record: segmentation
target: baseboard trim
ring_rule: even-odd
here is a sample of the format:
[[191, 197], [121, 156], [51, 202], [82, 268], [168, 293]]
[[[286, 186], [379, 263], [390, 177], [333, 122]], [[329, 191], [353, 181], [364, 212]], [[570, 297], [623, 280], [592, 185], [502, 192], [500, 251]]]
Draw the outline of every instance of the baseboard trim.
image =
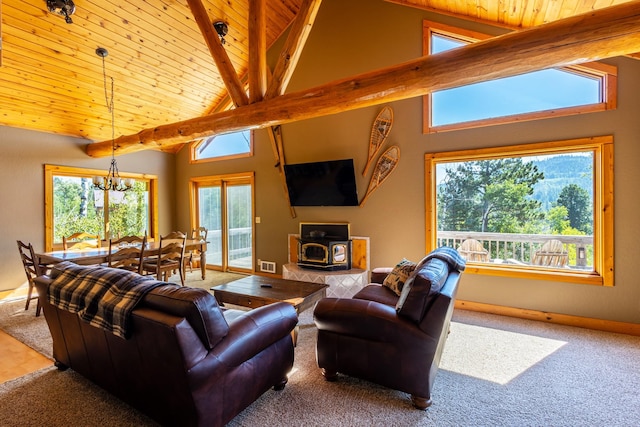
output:
[[640, 324], [597, 319], [532, 310], [495, 305], [461, 300], [456, 300], [454, 308], [459, 309], [486, 313], [540, 321], [550, 323], [596, 330], [631, 335], [636, 336], [640, 336]]

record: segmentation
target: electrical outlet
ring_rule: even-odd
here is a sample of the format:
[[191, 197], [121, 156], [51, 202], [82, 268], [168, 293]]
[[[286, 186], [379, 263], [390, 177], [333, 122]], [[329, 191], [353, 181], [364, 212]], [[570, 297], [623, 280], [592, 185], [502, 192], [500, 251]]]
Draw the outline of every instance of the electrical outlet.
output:
[[265, 261], [259, 260], [259, 265], [261, 273], [262, 272], [272, 273], [276, 274], [276, 264], [275, 262]]

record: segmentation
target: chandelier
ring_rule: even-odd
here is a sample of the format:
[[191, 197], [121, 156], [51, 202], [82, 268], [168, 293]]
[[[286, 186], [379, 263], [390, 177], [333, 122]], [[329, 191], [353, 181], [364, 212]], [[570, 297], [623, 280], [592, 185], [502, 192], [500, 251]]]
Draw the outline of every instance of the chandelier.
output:
[[105, 58], [109, 52], [104, 48], [100, 47], [96, 49], [96, 54], [102, 58], [103, 78], [104, 84], [105, 100], [108, 110], [111, 115], [111, 127], [112, 157], [110, 167], [107, 176], [93, 176], [93, 182], [94, 188], [105, 191], [126, 191], [132, 188], [135, 181], [131, 178], [124, 179], [120, 177], [115, 155], [115, 121], [114, 98], [114, 80], [111, 76], [111, 87], [110, 94], [107, 93], [107, 78], [106, 73]]

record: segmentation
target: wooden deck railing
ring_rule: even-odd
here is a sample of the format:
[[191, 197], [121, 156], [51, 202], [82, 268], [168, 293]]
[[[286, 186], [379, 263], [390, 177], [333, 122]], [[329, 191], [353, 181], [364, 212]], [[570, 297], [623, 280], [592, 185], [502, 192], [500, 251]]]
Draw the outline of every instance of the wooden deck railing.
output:
[[587, 269], [593, 267], [593, 236], [577, 235], [553, 235], [493, 233], [446, 231], [438, 231], [437, 238], [437, 246], [449, 246], [457, 249], [464, 240], [474, 239], [482, 243], [483, 247], [488, 251], [491, 262], [498, 262], [531, 264], [535, 253], [546, 242], [553, 239], [561, 241], [568, 254], [569, 261], [568, 266], [572, 268]]

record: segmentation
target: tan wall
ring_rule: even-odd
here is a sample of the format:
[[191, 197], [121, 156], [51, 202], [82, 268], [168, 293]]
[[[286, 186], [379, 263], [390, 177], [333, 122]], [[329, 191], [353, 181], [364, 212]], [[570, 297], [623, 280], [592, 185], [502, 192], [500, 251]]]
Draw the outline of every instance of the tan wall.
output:
[[[609, 288], [545, 281], [536, 281], [467, 274], [463, 277], [459, 299], [581, 316], [629, 322], [640, 322], [640, 285], [634, 267], [640, 233], [637, 221], [640, 204], [636, 189], [640, 179], [640, 146], [637, 142], [640, 132], [640, 102], [638, 97], [640, 81], [640, 62], [622, 57], [606, 61], [619, 67], [619, 106], [615, 111], [430, 135], [422, 135], [422, 101], [418, 98], [392, 103], [396, 119], [387, 144], [399, 144], [402, 154], [399, 167], [362, 208], [352, 207], [296, 208], [297, 218], [290, 217], [266, 132], [262, 129], [256, 132], [256, 150], [253, 158], [197, 165], [188, 165], [188, 150], [182, 150], [176, 157], [177, 205], [183, 207], [177, 213], [178, 226], [187, 229], [189, 225], [187, 186], [189, 177], [256, 170], [256, 214], [261, 217], [261, 223], [256, 225], [256, 259], [277, 261], [279, 273], [287, 255], [287, 234], [297, 232], [299, 221], [346, 221], [352, 224], [352, 234], [371, 237], [371, 262], [373, 266], [392, 266], [403, 257], [418, 261], [425, 253], [424, 153], [538, 142], [611, 134], [615, 139], [615, 215], [616, 287]], [[324, 0], [289, 91], [300, 90], [354, 74], [380, 68], [418, 57], [422, 50], [422, 20], [426, 18], [449, 23], [463, 22], [380, 1], [354, 0]], [[287, 163], [346, 158], [353, 158], [359, 173], [365, 164], [371, 122], [381, 107], [374, 107], [282, 126]], [[367, 180], [358, 174], [358, 187], [360, 198], [365, 194]]]
[[[16, 239], [32, 243], [36, 250], [43, 250], [44, 243], [44, 164], [103, 169], [109, 169], [110, 158], [91, 159], [84, 152], [84, 147], [89, 141], [75, 138], [0, 126], [0, 142], [2, 154], [0, 158], [0, 219], [2, 239], [0, 239], [0, 290], [14, 289], [25, 283], [26, 277], [18, 254]], [[159, 209], [160, 231], [171, 229], [174, 221], [173, 214], [174, 206], [173, 199], [175, 178], [174, 173], [174, 156], [158, 152], [148, 151], [118, 157], [118, 166], [121, 171], [155, 174], [159, 176]]]

